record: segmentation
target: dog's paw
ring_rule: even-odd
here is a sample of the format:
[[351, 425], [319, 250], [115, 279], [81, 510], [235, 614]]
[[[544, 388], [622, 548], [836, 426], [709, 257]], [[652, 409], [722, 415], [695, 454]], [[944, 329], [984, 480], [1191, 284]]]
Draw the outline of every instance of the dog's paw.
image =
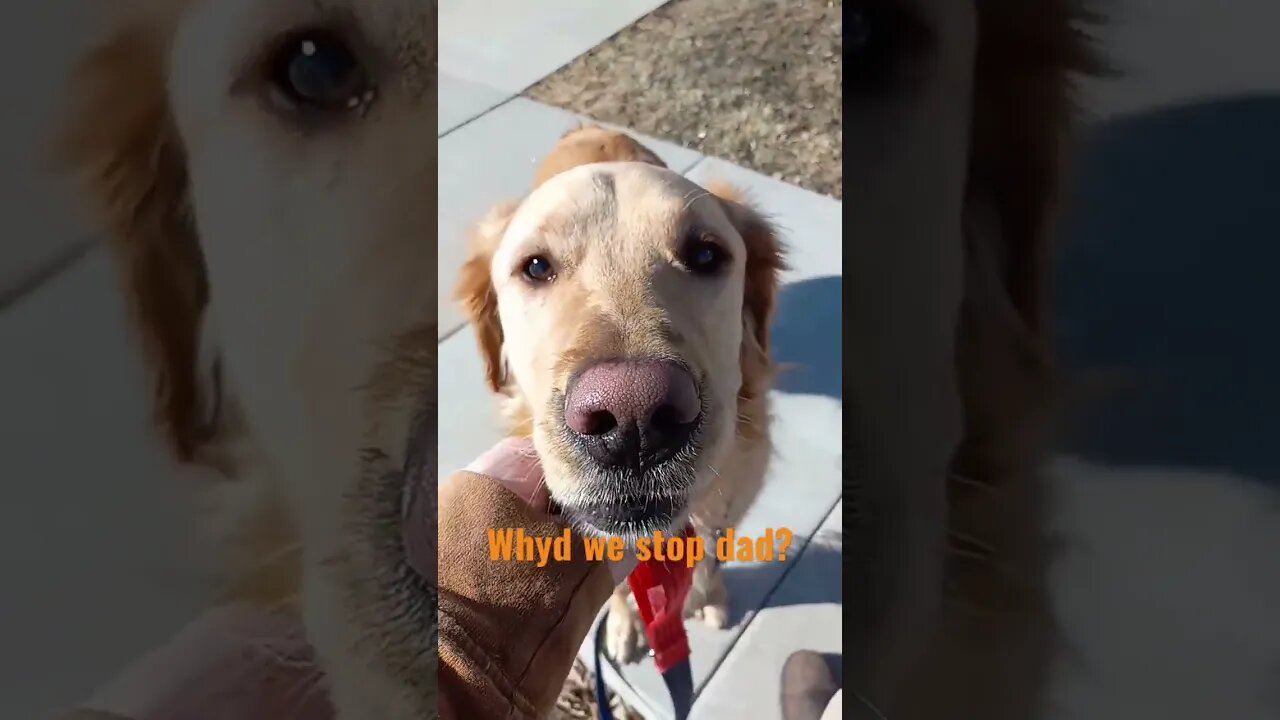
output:
[[644, 654], [647, 644], [641, 619], [637, 613], [629, 608], [622, 612], [616, 607], [612, 607], [606, 619], [605, 638], [605, 649], [607, 656], [616, 662], [623, 664], [637, 662]]
[[685, 603], [684, 614], [686, 618], [695, 618], [711, 629], [720, 630], [729, 626], [729, 609], [728, 596], [723, 577], [716, 567], [701, 567], [699, 572], [695, 574], [693, 585]]
[[725, 629], [729, 624], [729, 611], [727, 606], [718, 604], [709, 604], [696, 611], [695, 614], [705, 625], [712, 629], [719, 630]]
[[727, 605], [716, 603], [706, 603], [695, 606], [686, 607], [686, 617], [698, 620], [711, 629], [720, 630], [729, 626], [729, 613]]

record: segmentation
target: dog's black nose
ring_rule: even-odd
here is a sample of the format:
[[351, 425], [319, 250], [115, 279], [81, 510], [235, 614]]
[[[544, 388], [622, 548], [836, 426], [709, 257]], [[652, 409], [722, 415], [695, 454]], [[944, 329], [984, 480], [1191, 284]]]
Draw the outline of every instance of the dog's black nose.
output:
[[581, 441], [592, 458], [602, 466], [640, 469], [658, 464], [668, 459], [689, 443], [701, 412], [701, 403], [694, 379], [686, 369], [677, 363], [663, 360], [625, 360], [599, 363], [588, 368], [575, 377], [567, 389], [564, 412], [566, 425]]

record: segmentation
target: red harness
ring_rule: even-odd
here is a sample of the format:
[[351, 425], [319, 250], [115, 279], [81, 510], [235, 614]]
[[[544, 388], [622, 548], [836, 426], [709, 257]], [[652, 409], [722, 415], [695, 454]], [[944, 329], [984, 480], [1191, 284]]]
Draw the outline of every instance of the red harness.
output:
[[[683, 620], [683, 611], [692, 580], [692, 569], [683, 561], [665, 561], [648, 560], [639, 563], [627, 579], [640, 613], [656, 667], [662, 675], [673, 702], [676, 720], [684, 720], [689, 711], [693, 697], [689, 643]], [[595, 679], [599, 720], [612, 720], [602, 676], [602, 639], [607, 616], [597, 628]], [[695, 537], [691, 525], [684, 532], [686, 538]]]
[[[683, 608], [691, 585], [692, 571], [684, 561], [664, 561], [650, 560], [638, 563], [628, 580], [644, 625], [657, 670], [662, 673], [689, 659], [690, 650], [683, 620]], [[691, 527], [685, 530], [686, 539], [695, 536]]]

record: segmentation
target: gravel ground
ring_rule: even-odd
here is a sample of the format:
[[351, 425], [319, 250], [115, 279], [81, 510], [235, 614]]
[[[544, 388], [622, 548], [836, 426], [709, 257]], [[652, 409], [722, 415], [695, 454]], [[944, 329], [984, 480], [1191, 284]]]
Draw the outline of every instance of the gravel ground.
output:
[[676, 143], [835, 198], [841, 198], [841, 0], [673, 0], [531, 88], [526, 94], [532, 99]]
[[[598, 717], [592, 674], [581, 661], [575, 660], [574, 665], [563, 687], [556, 707], [549, 716], [549, 720], [593, 720]], [[642, 715], [625, 705], [619, 697], [610, 692], [610, 707], [614, 720], [643, 720]]]

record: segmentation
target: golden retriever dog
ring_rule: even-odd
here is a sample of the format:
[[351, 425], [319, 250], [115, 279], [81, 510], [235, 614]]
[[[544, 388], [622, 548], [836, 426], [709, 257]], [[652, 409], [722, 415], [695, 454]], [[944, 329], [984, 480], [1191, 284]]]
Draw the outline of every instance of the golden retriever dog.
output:
[[410, 569], [401, 532], [409, 477], [425, 476], [426, 500], [434, 508], [435, 473], [437, 4], [420, 0], [126, 0], [115, 5], [100, 42], [83, 59], [60, 145], [61, 158], [90, 201], [116, 259], [155, 386], [155, 415], [179, 465], [195, 473], [219, 556], [222, 598], [298, 614], [318, 655], [316, 692], [328, 692], [341, 720], [433, 717], [436, 712], [436, 603], [432, 583]]
[[[479, 224], [457, 290], [478, 339], [491, 389], [502, 395], [510, 433], [531, 437], [542, 461], [546, 484], [562, 515], [584, 532], [635, 538], [657, 532], [678, 533], [689, 519], [712, 548], [715, 530], [736, 526], [758, 494], [768, 465], [769, 332], [782, 263], [781, 245], [770, 223], [727, 188], [704, 189], [667, 168], [656, 155], [622, 133], [588, 126], [568, 133], [538, 168], [532, 192], [520, 202], [501, 205]], [[644, 634], [624, 583], [612, 598], [605, 649], [618, 660], [635, 660]], [[729, 616], [723, 581], [714, 562], [699, 563], [685, 611], [721, 628]]]

